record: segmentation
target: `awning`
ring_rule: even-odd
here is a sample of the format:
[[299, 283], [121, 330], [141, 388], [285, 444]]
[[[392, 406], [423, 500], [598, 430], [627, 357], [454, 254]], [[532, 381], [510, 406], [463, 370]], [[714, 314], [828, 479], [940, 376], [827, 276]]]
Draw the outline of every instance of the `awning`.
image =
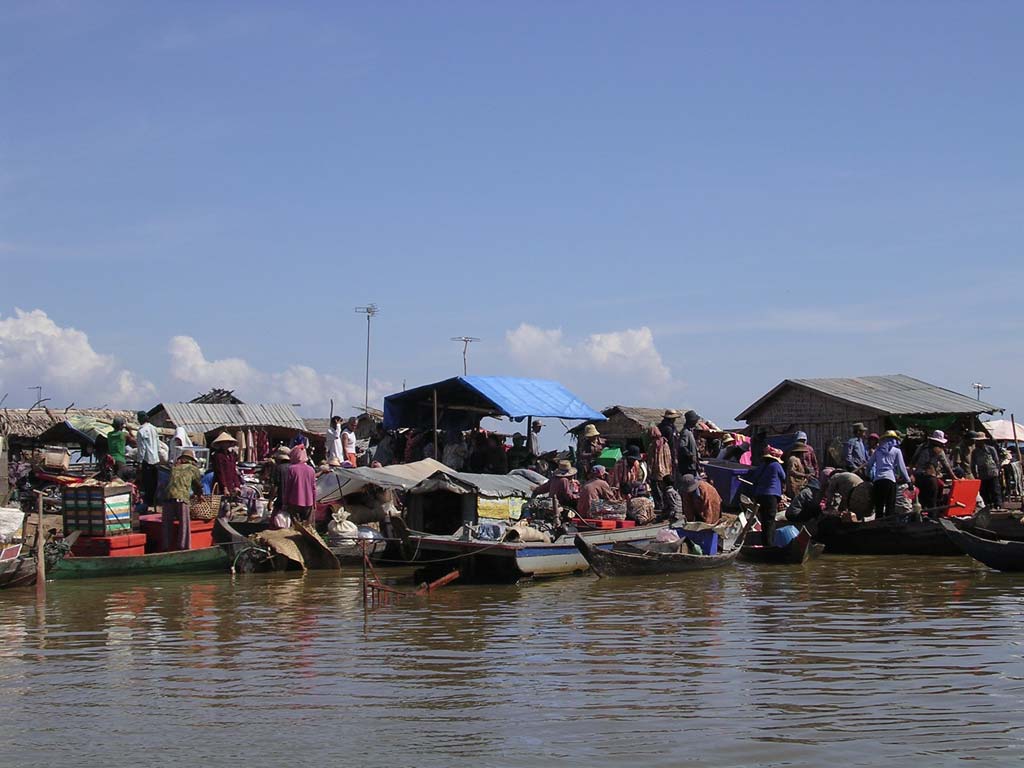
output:
[[520, 475], [512, 474], [502, 475], [455, 472], [451, 470], [443, 470], [434, 473], [412, 488], [410, 492], [416, 494], [428, 493], [440, 490], [459, 494], [474, 493], [491, 498], [507, 498], [512, 497], [527, 498], [537, 484]]
[[391, 429], [406, 427], [431, 430], [434, 425], [435, 392], [437, 407], [437, 425], [443, 429], [469, 429], [477, 426], [483, 417], [506, 417], [517, 420], [529, 417], [544, 417], [577, 420], [603, 421], [605, 417], [555, 381], [507, 377], [465, 376], [450, 379], [387, 396], [384, 401], [384, 428]]
[[[1008, 419], [1002, 419], [982, 422], [982, 425], [988, 433], [994, 440], [1001, 441], [1014, 441], [1014, 422]], [[1024, 443], [1024, 426], [1017, 422], [1016, 427], [1016, 439]]]
[[451, 471], [443, 464], [430, 458], [415, 462], [376, 468], [359, 467], [348, 469], [336, 469], [317, 478], [317, 502], [322, 503], [338, 500], [343, 496], [359, 492], [368, 485], [389, 489], [408, 490], [437, 471]]

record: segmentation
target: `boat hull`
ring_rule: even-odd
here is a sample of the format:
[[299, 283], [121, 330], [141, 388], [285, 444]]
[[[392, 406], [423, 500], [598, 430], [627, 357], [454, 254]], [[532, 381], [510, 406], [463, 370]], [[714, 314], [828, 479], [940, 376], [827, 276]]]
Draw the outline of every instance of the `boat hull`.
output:
[[215, 546], [206, 548], [123, 557], [66, 557], [48, 568], [47, 579], [60, 580], [128, 576], [139, 576], [189, 573], [228, 572], [233, 561], [228, 547]]
[[983, 538], [958, 528], [952, 521], [942, 519], [941, 524], [945, 534], [953, 544], [965, 554], [991, 568], [1005, 572], [1024, 572], [1024, 542], [1009, 540]]
[[861, 523], [844, 521], [831, 515], [820, 519], [816, 539], [825, 546], [825, 554], [874, 555], [958, 556], [964, 553], [947, 537], [938, 521], [928, 520], [913, 522], [902, 522], [896, 519], [884, 519]]
[[[410, 532], [409, 539], [415, 550], [417, 560], [425, 565], [433, 563], [459, 567], [463, 580], [513, 580], [524, 577], [545, 578], [586, 572], [591, 567], [574, 543], [574, 536], [564, 535], [552, 543], [518, 542], [498, 542], [421, 534]], [[656, 525], [608, 530], [590, 531], [577, 534], [595, 546], [609, 548], [614, 544], [652, 540], [668, 523]]]
[[696, 555], [677, 553], [656, 553], [622, 552], [610, 547], [606, 549], [587, 542], [580, 536], [576, 536], [574, 544], [596, 573], [602, 577], [641, 576], [662, 575], [720, 568], [729, 565], [734, 562], [741, 549], [737, 547], [725, 553], [710, 555]]
[[823, 549], [822, 545], [814, 543], [810, 532], [806, 527], [800, 529], [799, 535], [783, 547], [773, 546], [769, 547], [753, 544], [744, 544], [739, 555], [739, 559], [746, 562], [783, 565], [792, 564], [803, 564], [815, 554], [815, 548], [819, 552]]

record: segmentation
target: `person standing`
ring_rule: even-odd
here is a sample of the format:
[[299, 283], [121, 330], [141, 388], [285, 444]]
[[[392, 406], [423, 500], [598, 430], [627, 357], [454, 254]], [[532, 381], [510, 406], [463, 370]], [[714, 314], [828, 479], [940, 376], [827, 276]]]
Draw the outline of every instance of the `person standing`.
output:
[[1002, 492], [1000, 478], [1001, 457], [998, 450], [983, 433], [975, 432], [971, 434], [975, 445], [971, 458], [971, 468], [973, 476], [981, 481], [980, 493], [987, 507], [998, 508], [1002, 507]]
[[147, 511], [155, 505], [158, 480], [158, 467], [160, 460], [159, 450], [160, 442], [158, 430], [149, 421], [148, 413], [139, 410], [137, 417], [140, 426], [136, 434], [136, 460], [139, 466], [140, 484], [143, 497], [143, 502]]
[[[202, 497], [202, 471], [198, 466], [194, 451], [190, 448], [186, 448], [181, 451], [171, 470], [166, 492], [167, 497], [163, 504], [162, 515], [162, 524], [164, 551], [187, 550], [191, 549], [190, 522], [190, 502], [192, 494]], [[178, 536], [175, 542], [173, 533], [175, 521], [178, 525]]]
[[113, 429], [107, 435], [107, 452], [114, 464], [114, 477], [121, 477], [126, 461], [126, 450], [127, 434], [125, 431], [125, 422], [123, 418], [116, 416], [113, 420]]
[[594, 424], [586, 424], [578, 440], [577, 467], [581, 474], [589, 477], [591, 469], [600, 457], [601, 453], [605, 446], [605, 442]]
[[567, 461], [560, 461], [557, 469], [546, 482], [536, 486], [531, 493], [531, 499], [542, 494], [547, 494], [558, 501], [563, 506], [575, 508], [578, 498], [572, 479], [577, 474], [577, 470]]
[[325, 436], [326, 459], [329, 465], [334, 466], [340, 466], [344, 459], [344, 454], [342, 442], [342, 420], [340, 416], [333, 416], [330, 421], [330, 425], [326, 431]]
[[752, 492], [758, 507], [758, 517], [761, 523], [762, 537], [765, 546], [772, 546], [775, 527], [775, 522], [786, 477], [782, 462], [782, 452], [770, 445], [766, 445], [762, 452], [762, 463], [747, 472], [747, 479], [752, 485]]
[[289, 455], [289, 463], [280, 468], [280, 486], [281, 508], [293, 519], [297, 519], [311, 523], [316, 502], [316, 472], [308, 462], [308, 456], [304, 445], [298, 444], [291, 449]]
[[215, 481], [220, 487], [221, 493], [232, 496], [236, 493], [241, 484], [237, 468], [237, 462], [231, 448], [237, 444], [235, 438], [225, 431], [220, 433], [211, 444], [212, 451], [211, 462], [214, 473]]
[[671, 448], [668, 441], [663, 435], [658, 427], [650, 427], [649, 432], [647, 458], [649, 471], [648, 476], [651, 480], [651, 486], [655, 496], [655, 503], [664, 510], [665, 506], [665, 488], [663, 478], [672, 476], [673, 466]]
[[680, 415], [679, 411], [672, 409], [665, 410], [661, 421], [657, 426], [660, 432], [665, 439], [669, 447], [671, 453], [672, 467], [672, 474], [674, 478], [677, 475], [678, 465], [678, 451], [679, 433], [676, 425], [676, 421]]
[[536, 462], [541, 455], [539, 440], [539, 434], [544, 424], [539, 420], [533, 420], [530, 432], [528, 436], [528, 441], [527, 446], [530, 457], [531, 464]]
[[808, 438], [806, 433], [802, 431], [797, 431], [794, 436], [795, 440], [794, 444], [790, 449], [789, 454], [799, 454], [805, 472], [810, 476], [819, 477], [820, 469], [816, 454], [812, 446], [808, 444]]
[[852, 425], [853, 436], [848, 439], [844, 445], [843, 454], [843, 465], [846, 470], [852, 472], [858, 472], [867, 464], [869, 456], [867, 443], [864, 441], [868, 431], [863, 423], [858, 422]]
[[356, 433], [357, 419], [353, 417], [346, 422], [345, 426], [340, 435], [343, 455], [342, 457], [343, 461], [348, 461], [354, 468], [357, 464], [356, 446], [357, 440]]
[[696, 411], [690, 410], [684, 414], [684, 428], [679, 432], [678, 457], [677, 472], [681, 475], [691, 474], [696, 476], [700, 474], [701, 468], [700, 458], [694, 430], [698, 424], [700, 418]]
[[871, 457], [868, 467], [873, 483], [871, 490], [872, 505], [876, 520], [895, 514], [896, 506], [897, 480], [910, 485], [911, 481], [900, 446], [900, 438], [897, 432], [891, 430], [886, 432], [878, 448]]

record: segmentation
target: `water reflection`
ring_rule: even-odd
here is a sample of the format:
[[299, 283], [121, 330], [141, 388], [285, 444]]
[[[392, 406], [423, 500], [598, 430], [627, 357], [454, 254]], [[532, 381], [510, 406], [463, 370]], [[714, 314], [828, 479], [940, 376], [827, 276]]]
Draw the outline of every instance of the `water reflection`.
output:
[[451, 586], [423, 599], [364, 614], [356, 575], [318, 574], [70, 582], [51, 585], [44, 613], [37, 612], [32, 591], [5, 592], [0, 617], [0, 695], [20, 706], [9, 707], [2, 726], [5, 743], [18, 749], [18, 765], [50, 765], [55, 759], [133, 767], [142, 753], [155, 764], [269, 762], [399, 765], [603, 764], [819, 765], [840, 760], [853, 765], [923, 761], [939, 765], [965, 756], [990, 764], [1019, 760], [1024, 667], [1020, 647], [1024, 578], [981, 571], [965, 559], [824, 558], [797, 569], [748, 565], [657, 580], [605, 580], [583, 577], [518, 586]]

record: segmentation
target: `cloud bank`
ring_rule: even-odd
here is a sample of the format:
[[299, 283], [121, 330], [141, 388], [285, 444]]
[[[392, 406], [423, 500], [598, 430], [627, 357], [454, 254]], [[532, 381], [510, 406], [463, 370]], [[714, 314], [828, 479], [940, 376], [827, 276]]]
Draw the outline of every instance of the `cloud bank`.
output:
[[505, 334], [510, 357], [530, 375], [560, 379], [576, 392], [612, 398], [617, 391], [620, 400], [625, 392], [633, 406], [660, 402], [682, 389], [683, 383], [676, 379], [657, 348], [652, 331], [648, 327], [590, 334], [574, 342], [566, 339], [562, 329], [543, 329], [527, 323], [523, 323]]
[[85, 333], [74, 328], [58, 326], [43, 310], [24, 311], [16, 308], [14, 315], [0, 319], [0, 393], [10, 393], [9, 401], [22, 401], [28, 388], [42, 386], [44, 398], [50, 398], [49, 406], [64, 407], [73, 402], [80, 407], [111, 405], [130, 407], [146, 405], [155, 397], [156, 389], [152, 383], [121, 367], [114, 356], [102, 354], [94, 349]]

